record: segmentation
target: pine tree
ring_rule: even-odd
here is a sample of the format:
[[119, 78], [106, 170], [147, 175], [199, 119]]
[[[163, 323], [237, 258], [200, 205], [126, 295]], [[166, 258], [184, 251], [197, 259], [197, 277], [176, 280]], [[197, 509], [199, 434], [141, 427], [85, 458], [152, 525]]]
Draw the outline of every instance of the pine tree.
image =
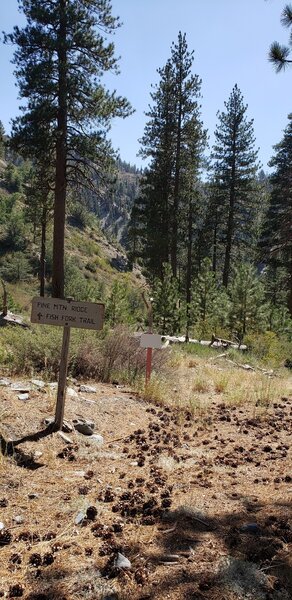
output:
[[113, 327], [123, 324], [129, 324], [131, 321], [131, 313], [129, 299], [129, 290], [127, 285], [123, 282], [115, 281], [112, 286], [106, 305], [106, 319], [112, 328]]
[[[175, 127], [175, 104], [173, 67], [169, 59], [165, 66], [157, 71], [160, 77], [160, 81], [151, 94], [153, 105], [145, 115], [150, 118], [146, 124], [143, 136], [140, 141], [141, 145], [140, 153], [143, 158], [151, 159], [150, 166], [146, 171], [141, 181], [137, 210], [140, 214], [141, 226], [140, 236], [142, 243], [142, 256], [148, 272], [150, 276], [163, 277], [163, 264], [170, 260], [171, 228], [170, 222], [173, 187], [174, 151]], [[136, 216], [135, 211], [132, 216]]]
[[29, 183], [26, 187], [25, 194], [25, 203], [26, 207], [25, 212], [26, 219], [33, 225], [34, 233], [34, 238], [39, 227], [40, 227], [41, 236], [39, 261], [40, 265], [39, 275], [40, 285], [40, 296], [45, 296], [46, 256], [47, 228], [49, 222], [52, 218], [53, 212], [53, 191], [51, 185], [52, 177], [50, 161], [46, 164], [44, 158], [39, 157], [30, 171], [28, 179]]
[[234, 269], [234, 273], [233, 280], [230, 285], [229, 292], [232, 305], [230, 316], [230, 329], [238, 338], [240, 343], [248, 332], [256, 331], [257, 332], [262, 331], [266, 328], [268, 320], [267, 317], [268, 307], [265, 301], [265, 292], [264, 287], [257, 274], [255, 268], [250, 264], [246, 263], [238, 265]]
[[219, 287], [216, 278], [215, 274], [212, 268], [212, 262], [209, 258], [205, 258], [202, 262], [201, 270], [197, 277], [193, 283], [193, 289], [191, 306], [190, 308], [191, 322], [196, 334], [200, 339], [205, 336], [214, 333], [216, 335], [218, 328], [225, 327], [228, 321], [228, 316], [230, 308], [230, 302], [225, 288]]
[[268, 323], [268, 329], [281, 335], [292, 334], [292, 321], [291, 316], [287, 307], [288, 287], [289, 276], [285, 268], [277, 266], [274, 262], [264, 269], [262, 275], [262, 279], [265, 289], [265, 296], [268, 303], [268, 309], [267, 313]]
[[[185, 36], [180, 31], [177, 44], [172, 46], [172, 54], [171, 59], [174, 67], [175, 87], [173, 91], [176, 99], [176, 118], [174, 168], [173, 201], [171, 210], [172, 218], [171, 245], [171, 263], [174, 276], [177, 276], [177, 269], [179, 257], [180, 241], [180, 233], [185, 239], [185, 230], [188, 230], [188, 248], [187, 252], [188, 257], [192, 254], [193, 225], [196, 214], [198, 178], [203, 161], [203, 153], [206, 143], [206, 135], [200, 117], [200, 108], [198, 101], [201, 96], [201, 81], [197, 75], [193, 75], [191, 71], [194, 58], [194, 52], [189, 52]], [[187, 262], [187, 296], [191, 281], [189, 258]], [[186, 212], [186, 228], [183, 223], [183, 216]]]
[[275, 169], [270, 177], [271, 193], [270, 202], [263, 228], [261, 243], [268, 264], [283, 267], [287, 270], [288, 276], [288, 283], [287, 287], [288, 295], [288, 307], [292, 316], [292, 189], [291, 185], [292, 177], [292, 113], [288, 117], [288, 124], [284, 131], [283, 139], [274, 147], [275, 153], [269, 164]]
[[188, 51], [186, 36], [179, 33], [177, 44], [172, 44], [171, 57], [163, 68], [158, 70], [160, 80], [151, 95], [154, 104], [147, 114], [149, 118], [141, 142], [141, 155], [152, 159], [141, 185], [140, 207], [143, 226], [141, 232], [144, 247], [143, 252], [149, 276], [163, 277], [163, 265], [166, 261], [171, 263], [173, 275], [177, 276], [179, 263], [183, 260], [185, 269], [187, 260], [186, 253], [185, 233], [193, 224], [195, 217], [196, 194], [198, 177], [202, 161], [202, 152], [207, 138], [200, 120], [200, 108], [198, 102], [201, 84], [198, 76], [191, 73], [193, 61], [193, 53]]
[[218, 252], [218, 245], [221, 244], [223, 257], [223, 284], [227, 288], [229, 280], [232, 264], [235, 254], [243, 261], [250, 257], [250, 250], [255, 244], [255, 234], [253, 227], [257, 206], [256, 182], [255, 178], [258, 166], [257, 161], [257, 152], [254, 148], [254, 142], [253, 121], [248, 121], [246, 117], [247, 106], [243, 102], [243, 97], [237, 85], [235, 85], [228, 100], [225, 104], [225, 111], [218, 113], [219, 122], [215, 132], [215, 142], [212, 153], [214, 178], [213, 183], [216, 187], [216, 192], [213, 197], [213, 207], [216, 217], [216, 234], [214, 229], [213, 263]]
[[152, 304], [153, 310], [153, 322], [158, 331], [162, 335], [168, 334], [172, 335], [178, 332], [181, 320], [179, 301], [179, 289], [178, 280], [173, 276], [171, 267], [169, 263], [165, 263], [163, 266], [163, 280], [156, 278], [153, 285], [153, 300]]
[[55, 190], [54, 211], [53, 268], [53, 296], [60, 297], [64, 296], [64, 237], [67, 189], [70, 180], [80, 179], [94, 164], [100, 180], [107, 166], [111, 151], [106, 135], [112, 117], [128, 115], [131, 110], [128, 102], [114, 93], [109, 93], [99, 81], [103, 73], [110, 70], [117, 70], [117, 61], [114, 55], [114, 46], [104, 37], [112, 34], [120, 22], [111, 15], [111, 6], [109, 0], [19, 0], [19, 6], [27, 19], [27, 25], [22, 29], [15, 27], [13, 33], [5, 36], [6, 41], [17, 44], [14, 60], [21, 98], [26, 100], [23, 114], [14, 121], [12, 136], [14, 147], [25, 150], [33, 159], [40, 149], [47, 149], [47, 154], [54, 157], [54, 186]]

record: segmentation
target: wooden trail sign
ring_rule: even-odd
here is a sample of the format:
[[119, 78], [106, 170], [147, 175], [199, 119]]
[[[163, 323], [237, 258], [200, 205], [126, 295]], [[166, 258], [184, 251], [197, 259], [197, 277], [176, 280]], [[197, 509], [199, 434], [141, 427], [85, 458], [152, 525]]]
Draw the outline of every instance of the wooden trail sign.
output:
[[32, 305], [31, 322], [35, 323], [59, 326], [65, 326], [97, 330], [102, 329], [104, 317], [104, 305], [100, 303], [80, 302], [71, 300], [53, 298], [35, 297], [32, 301]]
[[104, 316], [104, 304], [99, 303], [81, 302], [74, 301], [73, 299], [65, 299], [38, 297], [33, 297], [32, 304], [31, 322], [42, 324], [46, 324], [63, 327], [63, 335], [58, 385], [56, 408], [55, 415], [54, 430], [60, 430], [63, 424], [66, 388], [66, 382], [68, 366], [68, 358], [70, 335], [70, 331], [71, 327], [100, 330], [103, 326]]

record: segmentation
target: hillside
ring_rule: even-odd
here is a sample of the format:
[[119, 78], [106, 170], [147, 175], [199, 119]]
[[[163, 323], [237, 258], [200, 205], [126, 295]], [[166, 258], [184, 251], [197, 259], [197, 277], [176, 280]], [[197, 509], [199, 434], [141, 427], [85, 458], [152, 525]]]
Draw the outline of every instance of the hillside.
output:
[[[117, 286], [128, 294], [137, 296], [137, 303], [142, 305], [140, 289], [144, 283], [144, 279], [139, 271], [129, 269], [126, 253], [115, 237], [114, 232], [121, 238], [128, 219], [133, 195], [136, 189], [138, 173], [127, 171], [130, 166], [125, 165], [118, 173], [117, 181], [102, 202], [95, 198], [94, 212], [87, 209], [88, 198], [84, 197], [84, 202], [73, 202], [69, 206], [65, 238], [66, 258], [66, 295], [72, 296], [77, 300], [97, 300], [104, 301], [109, 298], [114, 286], [117, 294]], [[32, 296], [39, 293], [40, 256], [41, 236], [40, 217], [27, 200], [27, 183], [30, 166], [23, 161], [14, 159], [14, 162], [0, 161], [0, 277], [6, 282], [9, 296], [9, 307], [17, 311], [28, 310]], [[45, 293], [50, 294], [52, 259], [52, 217], [50, 213], [46, 230]], [[127, 189], [132, 191], [127, 196]]]
[[113, 188], [107, 198], [101, 199], [97, 211], [102, 229], [108, 233], [110, 233], [119, 241], [124, 245], [127, 238], [127, 227], [129, 220], [131, 211], [134, 201], [138, 194], [139, 179], [141, 178], [141, 173], [137, 168], [119, 160], [117, 164], [118, 169], [116, 181], [113, 186]]
[[131, 210], [135, 200], [138, 195], [139, 181], [141, 177], [141, 171], [134, 166], [119, 159], [116, 162], [116, 171], [112, 179], [105, 188], [99, 193], [94, 193], [87, 190], [83, 192], [85, 205], [96, 215], [99, 221], [101, 229], [112, 239], [117, 240], [125, 246], [127, 238], [127, 226], [129, 221]]

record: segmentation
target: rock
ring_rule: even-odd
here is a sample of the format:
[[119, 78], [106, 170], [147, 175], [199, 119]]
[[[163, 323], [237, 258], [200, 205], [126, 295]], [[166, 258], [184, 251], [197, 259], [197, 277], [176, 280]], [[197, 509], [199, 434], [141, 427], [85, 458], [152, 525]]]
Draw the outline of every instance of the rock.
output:
[[80, 525], [83, 521], [86, 516], [86, 513], [84, 511], [80, 511], [77, 515], [74, 522], [75, 522], [76, 525]]
[[131, 569], [132, 566], [130, 560], [127, 558], [122, 554], [118, 552], [117, 556], [114, 563], [114, 567], [118, 569]]
[[116, 257], [112, 257], [110, 261], [111, 266], [121, 272], [126, 272], [130, 270], [129, 266], [129, 262], [126, 256], [122, 255], [117, 255]]
[[41, 380], [37, 379], [31, 379], [30, 382], [36, 387], [40, 389], [44, 388], [45, 386], [45, 382]]
[[12, 383], [11, 382], [9, 379], [3, 378], [1, 379], [0, 380], [0, 386], [8, 386]]
[[22, 515], [18, 515], [14, 517], [13, 516], [13, 521], [18, 524], [22, 524], [24, 521], [24, 519]]
[[76, 430], [84, 435], [89, 435], [90, 437], [93, 433], [95, 422], [91, 420], [88, 420], [81, 418], [77, 419], [74, 419], [73, 422], [74, 427]]
[[31, 391], [31, 385], [23, 382], [16, 382], [11, 384], [11, 388], [12, 390], [24, 393]]
[[90, 438], [90, 441], [95, 443], [100, 446], [104, 444], [104, 439], [102, 435], [96, 434], [92, 434]]
[[72, 444], [73, 443], [71, 439], [61, 431], [58, 431], [57, 433], [63, 440], [64, 441], [68, 444]]
[[30, 493], [29, 495], [28, 493], [28, 498], [32, 500], [33, 499], [37, 499], [39, 498], [39, 494], [37, 493]]
[[78, 393], [72, 388], [71, 387], [67, 387], [66, 389], [66, 393], [69, 397], [73, 398], [77, 398], [78, 397]]
[[5, 528], [5, 526], [3, 522], [0, 522], [0, 530], [6, 529]]
[[87, 385], [82, 384], [79, 388], [79, 391], [85, 393], [96, 393], [97, 391], [97, 389], [95, 387]]
[[29, 393], [22, 393], [18, 395], [17, 398], [22, 401], [26, 401], [29, 400]]
[[52, 389], [57, 389], [58, 385], [58, 382], [51, 382], [47, 385]]
[[39, 451], [35, 451], [34, 454], [34, 459], [39, 459], [43, 454], [43, 452]]
[[82, 434], [88, 436], [92, 436], [93, 434], [93, 429], [85, 422], [76, 422], [78, 423], [74, 423], [74, 426], [77, 431]]

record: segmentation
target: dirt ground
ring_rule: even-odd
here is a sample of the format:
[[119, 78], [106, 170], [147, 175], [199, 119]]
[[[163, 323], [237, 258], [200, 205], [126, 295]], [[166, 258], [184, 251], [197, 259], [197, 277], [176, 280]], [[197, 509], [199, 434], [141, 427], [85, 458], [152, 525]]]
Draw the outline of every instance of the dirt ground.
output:
[[[162, 408], [146, 402], [123, 386], [85, 382], [96, 387], [96, 392], [86, 393], [79, 391], [81, 382], [74, 382], [66, 402], [65, 419], [69, 424], [79, 417], [95, 421], [94, 432], [103, 436], [103, 443], [75, 431], [67, 433], [67, 442], [57, 433], [34, 442], [27, 442], [15, 449], [13, 456], [0, 456], [0, 599], [21, 597], [25, 600], [166, 600], [288, 600], [292, 598], [292, 471], [291, 467], [292, 397], [281, 397], [268, 408], [257, 409], [253, 404], [232, 406], [224, 403], [220, 394], [212, 397], [207, 411], [197, 412], [168, 407]], [[56, 391], [46, 387], [32, 391], [26, 401], [18, 398], [19, 392], [3, 386], [0, 390], [0, 432], [5, 440], [13, 440], [43, 428], [43, 418], [53, 414]]]

